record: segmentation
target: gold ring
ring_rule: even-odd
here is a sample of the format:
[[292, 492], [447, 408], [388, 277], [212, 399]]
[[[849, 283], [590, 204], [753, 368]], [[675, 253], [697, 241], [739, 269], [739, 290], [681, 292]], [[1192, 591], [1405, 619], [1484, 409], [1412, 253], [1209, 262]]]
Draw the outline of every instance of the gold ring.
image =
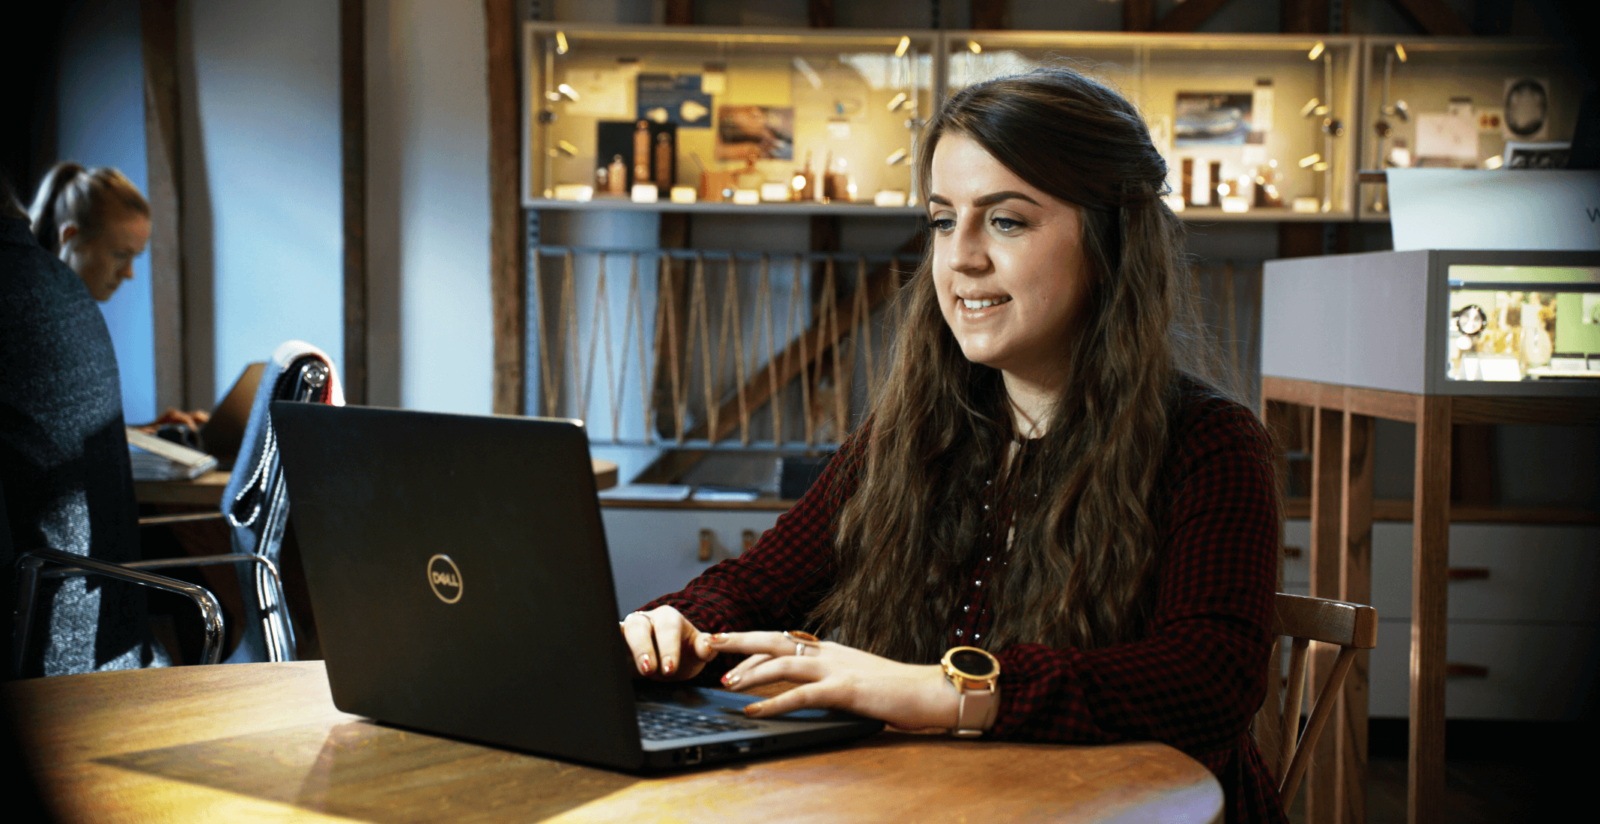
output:
[[796, 630], [782, 632], [783, 638], [796, 644], [794, 655], [798, 657], [804, 656], [804, 650], [809, 647], [820, 648], [820, 639], [808, 632]]

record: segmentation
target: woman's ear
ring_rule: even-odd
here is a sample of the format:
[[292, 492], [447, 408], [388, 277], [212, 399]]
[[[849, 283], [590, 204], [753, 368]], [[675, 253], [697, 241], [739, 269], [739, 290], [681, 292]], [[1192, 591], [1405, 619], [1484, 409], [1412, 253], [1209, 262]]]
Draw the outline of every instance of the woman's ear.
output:
[[75, 222], [68, 222], [61, 225], [59, 229], [58, 247], [64, 249], [68, 241], [79, 234], [79, 228]]

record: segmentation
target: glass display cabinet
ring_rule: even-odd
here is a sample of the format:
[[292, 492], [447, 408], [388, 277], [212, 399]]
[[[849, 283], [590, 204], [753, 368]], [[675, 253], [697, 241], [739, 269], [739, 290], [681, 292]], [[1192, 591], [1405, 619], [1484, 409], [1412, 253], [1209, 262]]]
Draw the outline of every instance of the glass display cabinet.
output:
[[1417, 394], [1485, 396], [1600, 397], [1600, 252], [1421, 250], [1276, 260], [1266, 264], [1263, 298], [1263, 375]]
[[975, 31], [946, 33], [944, 49], [948, 88], [955, 90], [987, 78], [1054, 64], [1088, 73], [1121, 91], [1139, 106], [1170, 167], [1171, 204], [1187, 219], [1276, 221], [1295, 220], [1321, 221], [1348, 220], [1354, 215], [1355, 135], [1358, 117], [1358, 37], [1268, 35], [1154, 35]]
[[526, 106], [524, 204], [531, 208], [669, 208], [682, 211], [791, 210], [820, 212], [886, 209], [907, 213], [918, 200], [911, 168], [915, 137], [936, 99], [932, 60], [936, 35], [930, 32], [877, 32], [599, 26], [529, 23], [523, 33]]
[[[1373, 170], [1412, 166], [1486, 169], [1563, 166], [1575, 125], [1582, 91], [1580, 65], [1570, 53], [1552, 42], [1490, 38], [1371, 38], [1363, 38], [1363, 109], [1359, 139], [1361, 168]], [[1386, 188], [1380, 181], [1363, 185], [1357, 208], [1362, 221], [1387, 221], [1390, 216]]]

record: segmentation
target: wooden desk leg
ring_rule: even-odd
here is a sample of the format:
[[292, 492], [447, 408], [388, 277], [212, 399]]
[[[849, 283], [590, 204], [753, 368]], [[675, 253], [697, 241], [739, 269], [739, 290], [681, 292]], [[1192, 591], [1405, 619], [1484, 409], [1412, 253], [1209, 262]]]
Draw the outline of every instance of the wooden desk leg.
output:
[[1408, 821], [1412, 824], [1442, 821], [1445, 774], [1445, 674], [1446, 658], [1451, 399], [1447, 396], [1423, 396], [1417, 398], [1412, 611], [1411, 627]]
[[[1343, 555], [1340, 573], [1340, 600], [1362, 604], [1371, 604], [1371, 557], [1374, 418], [1345, 411], [1342, 468], [1342, 539]], [[1341, 824], [1365, 824], [1368, 774], [1368, 652], [1359, 650], [1344, 682], [1340, 701], [1336, 708], [1336, 725], [1333, 731], [1336, 754], [1336, 781], [1335, 820]]]
[[[1315, 410], [1313, 422], [1310, 571], [1310, 594], [1315, 597], [1339, 599], [1343, 552], [1341, 548], [1343, 436], [1344, 413], [1339, 409], [1319, 408]], [[1334, 821], [1337, 776], [1331, 767], [1335, 762], [1334, 736], [1324, 734], [1316, 743], [1311, 767], [1304, 779], [1306, 822], [1310, 824], [1329, 824]], [[1314, 691], [1325, 681], [1331, 671], [1336, 653], [1336, 647], [1315, 644], [1309, 657], [1308, 683]]]

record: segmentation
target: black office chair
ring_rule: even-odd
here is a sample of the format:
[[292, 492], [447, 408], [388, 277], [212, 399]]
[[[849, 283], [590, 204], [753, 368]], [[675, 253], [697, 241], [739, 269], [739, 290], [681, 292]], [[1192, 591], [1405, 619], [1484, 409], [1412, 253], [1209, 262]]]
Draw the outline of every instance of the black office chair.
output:
[[[205, 624], [205, 639], [202, 656], [203, 663], [215, 663], [219, 660], [224, 633], [221, 609], [215, 597], [203, 587], [148, 572], [150, 562], [132, 562], [128, 564], [116, 564], [45, 548], [35, 548], [15, 556], [17, 595], [9, 670], [10, 678], [20, 677], [26, 660], [27, 641], [32, 632], [33, 606], [39, 579], [93, 574], [176, 593], [194, 601]], [[3, 484], [0, 482], [0, 557], [13, 557], [14, 552]], [[54, 568], [46, 570], [46, 564], [55, 564]]]
[[201, 658], [203, 664], [219, 663], [223, 626], [216, 598], [202, 587], [151, 573], [157, 569], [225, 564], [237, 565], [245, 614], [239, 646], [228, 659], [230, 663], [295, 660], [295, 641], [278, 563], [289, 507], [268, 406], [276, 399], [342, 404], [342, 396], [329, 358], [317, 348], [296, 340], [279, 345], [261, 379], [239, 457], [224, 493], [222, 512], [140, 518], [140, 527], [221, 518], [228, 520], [233, 553], [221, 555], [135, 561], [112, 564], [48, 549], [33, 549], [16, 558], [16, 599], [11, 676], [19, 677], [25, 666], [39, 581], [95, 574], [178, 593], [195, 601], [206, 623], [206, 639]]
[[295, 660], [295, 637], [277, 568], [290, 509], [275, 434], [271, 424], [270, 403], [276, 400], [304, 401], [343, 405], [343, 397], [331, 360], [320, 349], [300, 341], [289, 341], [279, 346], [268, 363], [259, 385], [236, 464], [224, 493], [221, 513], [228, 521], [234, 554], [265, 559], [268, 563], [238, 568], [245, 609], [244, 629], [239, 646], [228, 660], [232, 663]]

